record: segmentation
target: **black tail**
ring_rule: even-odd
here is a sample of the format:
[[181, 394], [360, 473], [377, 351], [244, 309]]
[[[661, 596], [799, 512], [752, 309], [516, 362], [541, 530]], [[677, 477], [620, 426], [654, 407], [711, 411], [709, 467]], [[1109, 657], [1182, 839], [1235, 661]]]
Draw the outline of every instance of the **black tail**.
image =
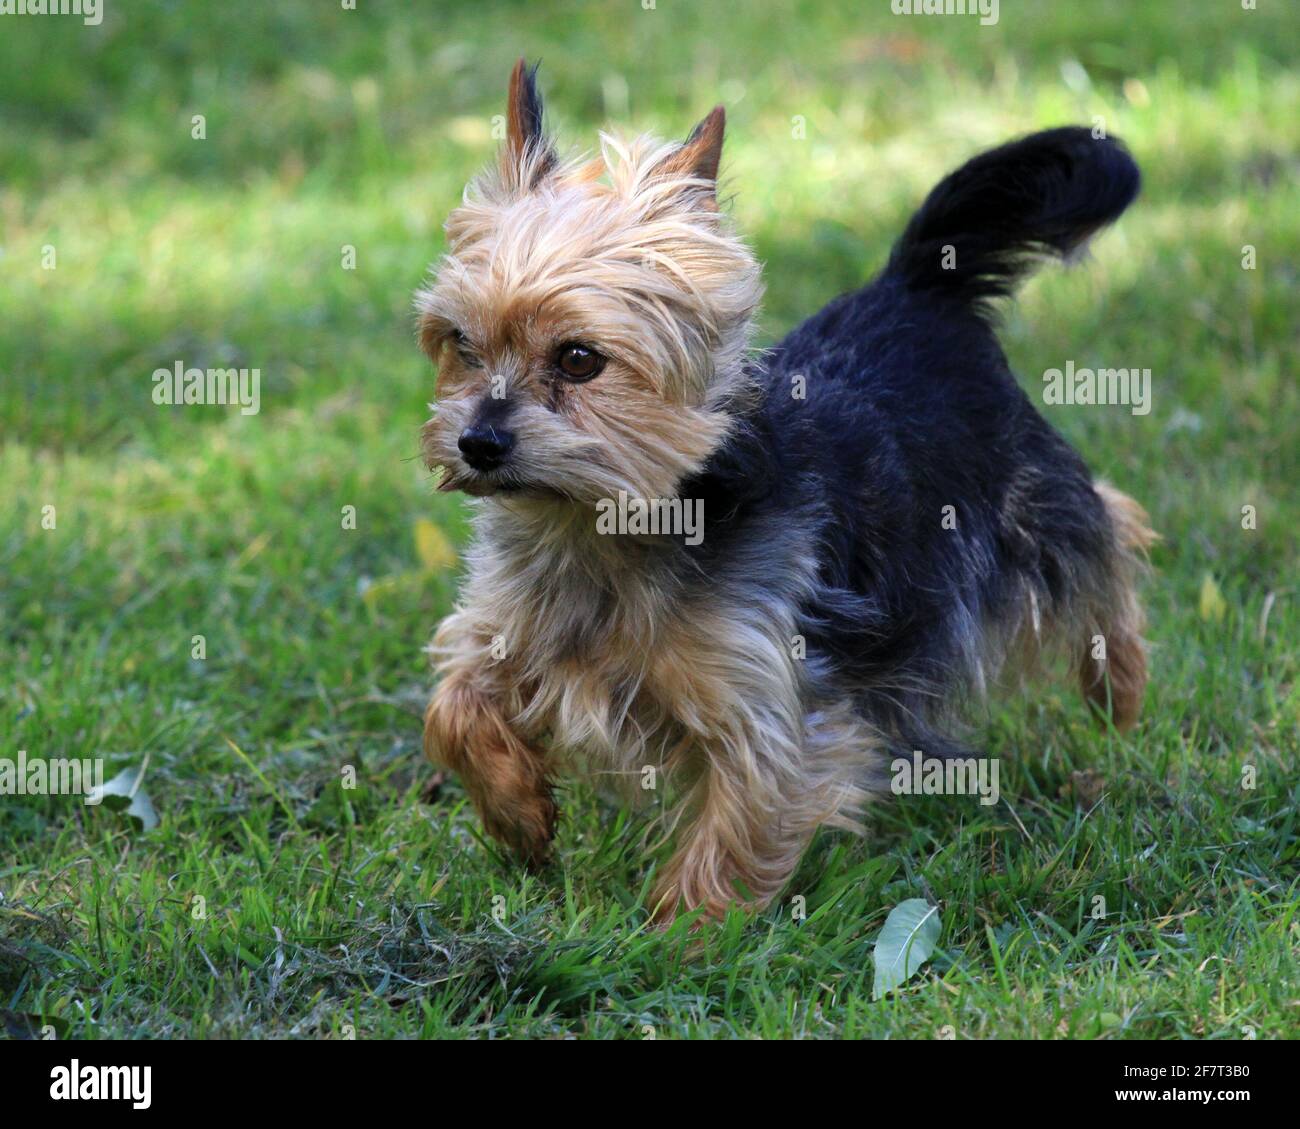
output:
[[1104, 225], [1116, 219], [1137, 195], [1140, 179], [1138, 168], [1124, 146], [1116, 139], [1097, 139], [1084, 127], [1064, 127], [1030, 135], [977, 156], [941, 181], [931, 192], [893, 249], [886, 273], [902, 278], [912, 288], [945, 292], [975, 307], [1009, 293], [1034, 264], [1034, 259], [1046, 255], [1067, 256]]

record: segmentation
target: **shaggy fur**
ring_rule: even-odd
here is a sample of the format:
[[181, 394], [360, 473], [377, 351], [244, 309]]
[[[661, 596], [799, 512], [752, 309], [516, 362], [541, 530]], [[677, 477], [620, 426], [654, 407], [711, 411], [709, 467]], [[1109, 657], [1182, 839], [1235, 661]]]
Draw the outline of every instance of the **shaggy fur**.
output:
[[[560, 771], [582, 771], [639, 793], [648, 765], [666, 779], [675, 849], [659, 876], [654, 906], [663, 919], [685, 906], [719, 913], [736, 900], [760, 906], [781, 891], [818, 826], [854, 828], [895, 754], [964, 755], [956, 729], [959, 706], [1008, 671], [1028, 668], [1056, 646], [1078, 670], [1085, 695], [1123, 728], [1136, 721], [1147, 671], [1135, 582], [1151, 533], [1137, 503], [1099, 483], [1017, 387], [992, 330], [988, 302], [1009, 291], [1035, 254], [1069, 255], [1136, 196], [1138, 172], [1122, 146], [1079, 129], [1053, 129], [981, 155], [940, 183], [908, 226], [883, 273], [869, 286], [835, 300], [762, 357], [750, 351], [751, 329], [762, 291], [758, 263], [719, 210], [714, 192], [725, 119], [719, 106], [682, 145], [603, 138], [598, 160], [563, 161], [545, 135], [533, 74], [520, 62], [511, 78], [507, 138], [497, 166], [473, 183], [447, 222], [448, 251], [417, 301], [421, 345], [438, 367], [438, 408], [423, 432], [423, 454], [446, 488], [478, 497], [463, 595], [431, 647], [441, 678], [424, 723], [427, 755], [460, 774], [488, 830], [531, 863], [545, 859], [557, 821], [550, 780]], [[690, 498], [704, 503], [705, 537], [599, 534], [595, 506], [624, 492], [633, 499]], [[605, 358], [594, 379], [569, 380], [556, 360], [575, 341]], [[472, 435], [487, 443], [493, 463], [470, 458]]]

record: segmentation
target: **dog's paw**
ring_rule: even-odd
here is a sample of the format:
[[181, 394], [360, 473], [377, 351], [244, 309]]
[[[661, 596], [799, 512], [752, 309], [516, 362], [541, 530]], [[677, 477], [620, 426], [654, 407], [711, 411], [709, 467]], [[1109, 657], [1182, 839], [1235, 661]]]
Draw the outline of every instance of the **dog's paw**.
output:
[[558, 811], [548, 786], [544, 785], [541, 789], [530, 793], [516, 794], [508, 799], [498, 794], [493, 796], [490, 805], [478, 804], [483, 824], [488, 833], [508, 848], [528, 869], [536, 871], [542, 869], [550, 859], [558, 816]]

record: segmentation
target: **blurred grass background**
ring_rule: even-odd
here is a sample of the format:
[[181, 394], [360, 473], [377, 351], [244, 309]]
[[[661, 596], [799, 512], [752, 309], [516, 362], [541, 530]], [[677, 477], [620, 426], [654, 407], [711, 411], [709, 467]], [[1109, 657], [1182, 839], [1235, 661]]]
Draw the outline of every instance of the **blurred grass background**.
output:
[[[1001, 2], [999, 20], [891, 15], [889, 2], [514, 2], [209, 4], [176, 0], [107, 0], [99, 28], [68, 17], [0, 17], [0, 757], [105, 756], [111, 772], [149, 757], [148, 786], [164, 822], [148, 834], [66, 798], [0, 800], [0, 1005], [12, 1029], [52, 1017], [79, 1034], [521, 1034], [839, 1034], [1192, 1035], [1296, 1033], [1298, 420], [1296, 365], [1300, 215], [1300, 23], [1290, 2]], [[786, 906], [719, 931], [696, 962], [681, 961], [682, 939], [642, 934], [640, 826], [570, 785], [559, 873], [538, 884], [478, 844], [454, 781], [433, 805], [420, 804], [419, 713], [429, 682], [420, 648], [456, 591], [452, 549], [416, 546], [427, 521], [454, 547], [465, 534], [460, 501], [435, 496], [415, 453], [433, 377], [414, 345], [409, 297], [440, 250], [442, 218], [489, 155], [510, 65], [539, 57], [549, 121], [562, 140], [589, 149], [600, 126], [681, 136], [717, 101], [729, 110], [724, 176], [733, 214], [767, 266], [766, 341], [871, 274], [929, 186], [974, 151], [1037, 127], [1098, 120], [1129, 143], [1145, 173], [1144, 196], [1078, 271], [1043, 271], [1007, 314], [1005, 345], [1037, 400], [1042, 370], [1066, 364], [1150, 367], [1154, 409], [1045, 408], [1098, 472], [1146, 502], [1165, 537], [1149, 592], [1156, 649], [1146, 726], [1124, 742], [1093, 732], [1069, 689], [1041, 688], [986, 721], [1012, 811], [918, 802], [881, 811], [868, 844], [824, 835], [792, 888], [808, 895], [811, 919], [796, 928]], [[944, 905], [944, 954], [908, 994], [871, 1005], [869, 943], [890, 905], [924, 888]], [[261, 369], [262, 411], [153, 405], [151, 372], [175, 364]], [[360, 789], [337, 789], [342, 764], [360, 765]], [[1240, 789], [1241, 764], [1258, 765], [1259, 788]], [[1109, 786], [1100, 808], [1084, 803], [1094, 778]], [[507, 928], [491, 919], [495, 893], [510, 904]], [[1104, 922], [1088, 917], [1096, 892], [1110, 904]], [[1258, 529], [1242, 530], [1241, 506], [1257, 507]]]

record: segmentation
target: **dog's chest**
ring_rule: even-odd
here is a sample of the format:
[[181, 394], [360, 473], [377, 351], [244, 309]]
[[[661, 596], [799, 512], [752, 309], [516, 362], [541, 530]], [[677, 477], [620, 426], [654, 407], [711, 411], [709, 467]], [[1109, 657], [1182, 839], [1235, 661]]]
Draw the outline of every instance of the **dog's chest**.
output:
[[575, 766], [633, 776], [646, 764], [661, 762], [677, 738], [674, 710], [679, 689], [668, 687], [665, 672], [674, 669], [679, 632], [675, 626], [676, 615], [657, 594], [626, 579], [620, 586], [571, 576], [553, 575], [542, 591], [517, 592], [518, 599], [498, 605], [511, 662], [518, 672], [519, 713], [515, 720], [527, 735], [575, 762]]

